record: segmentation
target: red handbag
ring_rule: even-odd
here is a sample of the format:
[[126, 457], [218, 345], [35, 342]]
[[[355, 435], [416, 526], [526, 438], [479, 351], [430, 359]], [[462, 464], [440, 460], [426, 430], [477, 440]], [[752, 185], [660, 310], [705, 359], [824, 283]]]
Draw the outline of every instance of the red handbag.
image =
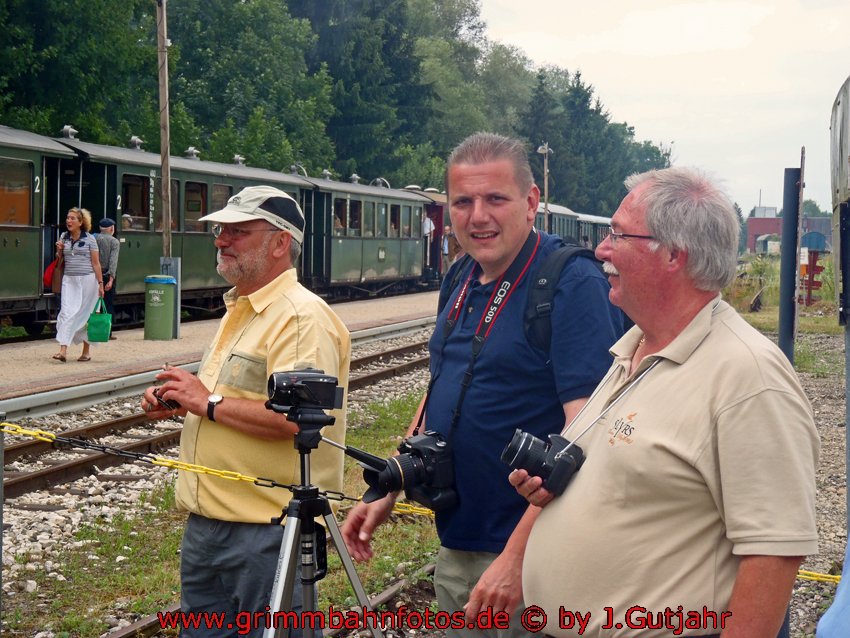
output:
[[64, 272], [64, 259], [60, 257], [52, 261], [45, 270], [43, 277], [43, 282], [46, 289], [48, 289], [57, 294], [61, 292], [61, 283]]
[[59, 260], [57, 258], [52, 261], [47, 267], [44, 272], [43, 277], [43, 283], [45, 288], [51, 288], [54, 274], [56, 268]]

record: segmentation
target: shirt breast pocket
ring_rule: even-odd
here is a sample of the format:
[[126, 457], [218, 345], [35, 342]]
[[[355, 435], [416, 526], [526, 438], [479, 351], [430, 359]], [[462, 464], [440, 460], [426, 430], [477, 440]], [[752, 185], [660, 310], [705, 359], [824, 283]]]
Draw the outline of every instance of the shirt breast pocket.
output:
[[267, 388], [267, 359], [238, 352], [233, 352], [224, 364], [218, 379], [218, 383], [250, 392], [262, 394], [266, 394]]

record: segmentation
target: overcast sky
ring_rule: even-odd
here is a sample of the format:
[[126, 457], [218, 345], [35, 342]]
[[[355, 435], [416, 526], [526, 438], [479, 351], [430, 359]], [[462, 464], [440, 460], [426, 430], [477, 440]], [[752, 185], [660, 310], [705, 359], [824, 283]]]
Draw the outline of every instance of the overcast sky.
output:
[[722, 178], [730, 195], [747, 214], [754, 205], [782, 207], [784, 168], [800, 166], [801, 146], [806, 148], [805, 197], [816, 201], [822, 209], [831, 210], [829, 175], [829, 122], [832, 105], [841, 85], [850, 73], [850, 0], [595, 0], [480, 0], [490, 39], [520, 47], [536, 64], [554, 64], [573, 72], [580, 69], [586, 82], [592, 84], [614, 120], [634, 126], [637, 139], [672, 145], [674, 164], [700, 166]]

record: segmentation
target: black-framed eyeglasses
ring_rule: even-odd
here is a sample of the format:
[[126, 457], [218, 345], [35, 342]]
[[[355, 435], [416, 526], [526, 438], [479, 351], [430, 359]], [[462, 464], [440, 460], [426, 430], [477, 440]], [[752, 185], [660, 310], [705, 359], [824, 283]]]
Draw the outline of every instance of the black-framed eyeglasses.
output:
[[611, 226], [609, 226], [609, 233], [607, 236], [611, 241], [612, 245], [616, 244], [616, 241], [620, 239], [633, 239], [656, 240], [656, 236], [646, 235], [634, 234], [615, 232]]
[[246, 235], [253, 232], [281, 232], [281, 229], [275, 228], [246, 229], [240, 228], [231, 225], [215, 224], [211, 228], [213, 236], [217, 238], [223, 235], [228, 235], [235, 239]]

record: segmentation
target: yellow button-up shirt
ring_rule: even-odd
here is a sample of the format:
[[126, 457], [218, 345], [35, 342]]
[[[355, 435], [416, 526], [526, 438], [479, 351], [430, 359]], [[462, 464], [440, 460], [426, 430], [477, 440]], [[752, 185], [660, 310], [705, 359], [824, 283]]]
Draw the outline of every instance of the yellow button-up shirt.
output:
[[[226, 312], [217, 333], [200, 366], [198, 377], [211, 392], [227, 397], [267, 400], [267, 380], [271, 373], [313, 367], [337, 377], [339, 385], [347, 387], [350, 361], [350, 337], [347, 328], [326, 303], [298, 283], [295, 269], [289, 269], [264, 287], [250, 295], [237, 297], [234, 289], [225, 294]], [[297, 483], [301, 480], [298, 453], [292, 440], [271, 441], [254, 437], [190, 412], [186, 417], [181, 438], [180, 461], [272, 480], [286, 484]], [[233, 481], [214, 476], [180, 471], [175, 498], [180, 509], [220, 520], [267, 524], [271, 518], [279, 515], [291, 496], [287, 489], [258, 487], [246, 481]], [[311, 454], [311, 483], [323, 490], [342, 490], [343, 453], [323, 442]], [[322, 431], [323, 436], [344, 444], [345, 432], [345, 408], [331, 412], [337, 422]]]

